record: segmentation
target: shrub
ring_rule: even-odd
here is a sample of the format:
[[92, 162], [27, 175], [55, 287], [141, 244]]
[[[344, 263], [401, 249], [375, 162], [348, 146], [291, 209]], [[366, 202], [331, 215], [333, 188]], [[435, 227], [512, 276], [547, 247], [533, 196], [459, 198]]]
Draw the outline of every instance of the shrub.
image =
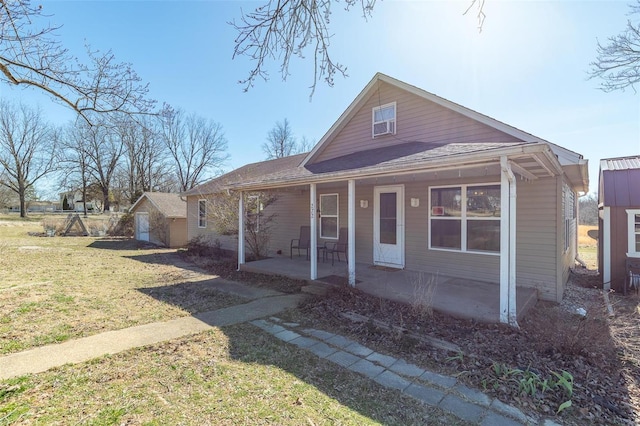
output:
[[111, 236], [118, 236], [133, 237], [134, 233], [134, 218], [133, 214], [129, 213], [125, 213], [118, 219], [114, 216], [109, 222], [109, 226], [107, 234]]

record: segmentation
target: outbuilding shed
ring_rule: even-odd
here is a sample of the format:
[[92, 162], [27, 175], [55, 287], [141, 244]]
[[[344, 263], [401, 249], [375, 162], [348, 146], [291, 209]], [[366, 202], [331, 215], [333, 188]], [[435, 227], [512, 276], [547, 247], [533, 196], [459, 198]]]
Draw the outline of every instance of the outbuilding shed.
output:
[[617, 291], [626, 292], [629, 281], [629, 271], [637, 264], [640, 268], [640, 155], [625, 157], [605, 159], [600, 161], [599, 185], [599, 224], [598, 257], [604, 289], [613, 289]]
[[187, 244], [187, 213], [186, 202], [178, 194], [154, 192], [145, 192], [134, 204], [130, 210], [134, 217], [135, 239], [169, 247], [180, 247]]

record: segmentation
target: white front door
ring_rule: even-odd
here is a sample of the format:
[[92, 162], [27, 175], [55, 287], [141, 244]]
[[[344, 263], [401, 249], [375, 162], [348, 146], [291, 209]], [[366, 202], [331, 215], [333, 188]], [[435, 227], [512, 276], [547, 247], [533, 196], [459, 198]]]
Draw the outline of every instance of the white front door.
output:
[[149, 217], [148, 213], [136, 213], [135, 217], [136, 229], [136, 239], [143, 241], [149, 241]]
[[374, 188], [374, 242], [373, 246], [374, 250], [373, 256], [374, 264], [399, 268], [404, 268], [404, 185], [394, 185], [392, 186], [380, 186]]

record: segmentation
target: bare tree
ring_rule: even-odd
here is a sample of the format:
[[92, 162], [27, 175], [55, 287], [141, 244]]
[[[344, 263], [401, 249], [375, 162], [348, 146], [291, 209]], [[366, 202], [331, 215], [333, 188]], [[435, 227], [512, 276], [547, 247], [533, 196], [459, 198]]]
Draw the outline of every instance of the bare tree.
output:
[[88, 187], [90, 176], [89, 164], [90, 158], [85, 140], [90, 137], [88, 133], [90, 129], [83, 122], [79, 125], [70, 122], [64, 130], [60, 139], [60, 148], [56, 156], [59, 166], [63, 173], [60, 186], [69, 188], [73, 190], [80, 188], [82, 195], [84, 216], [87, 216]]
[[146, 117], [141, 120], [134, 121], [126, 117], [117, 123], [117, 131], [120, 135], [125, 147], [122, 163], [119, 172], [119, 177], [125, 176], [126, 184], [123, 188], [129, 202], [133, 203], [146, 191], [164, 191], [168, 188], [175, 187], [175, 180], [172, 176], [169, 158], [165, 151], [161, 133], [157, 121]]
[[117, 63], [111, 50], [104, 53], [87, 47], [88, 64], [81, 63], [62, 46], [56, 36], [56, 32], [61, 27], [50, 25], [50, 16], [43, 15], [43, 5], [32, 5], [29, 0], [0, 0], [0, 80], [12, 85], [36, 88], [48, 94], [54, 99], [77, 112], [81, 117], [90, 122], [92, 114], [119, 112], [129, 114], [145, 114], [150, 112], [154, 103], [146, 98], [148, 89], [128, 63]]
[[[248, 56], [255, 64], [248, 77], [239, 81], [246, 91], [253, 87], [256, 79], [261, 78], [266, 81], [269, 77], [267, 61], [276, 58], [280, 60], [280, 75], [284, 82], [289, 75], [289, 66], [292, 57], [297, 56], [304, 59], [306, 50], [311, 50], [314, 63], [314, 71], [310, 97], [312, 97], [318, 82], [324, 80], [328, 86], [333, 87], [335, 74], [347, 77], [347, 67], [334, 61], [330, 55], [330, 39], [332, 35], [329, 28], [332, 6], [337, 7], [339, 0], [269, 0], [251, 12], [243, 13], [238, 23], [234, 20], [230, 23], [238, 33], [235, 42], [234, 56]], [[357, 7], [365, 20], [370, 17], [377, 0], [343, 0], [342, 4], [345, 10]], [[470, 0], [470, 4], [464, 14], [473, 9], [477, 11], [478, 26], [481, 31], [485, 16], [483, 11], [485, 0]]]
[[217, 172], [229, 157], [225, 152], [227, 148], [227, 141], [222, 130], [222, 126], [218, 123], [193, 114], [187, 115], [181, 110], [174, 110], [166, 108], [161, 120], [163, 141], [173, 161], [173, 166], [180, 185], [180, 191], [186, 191], [200, 184], [204, 179]]
[[268, 159], [273, 159], [285, 157], [291, 155], [309, 151], [313, 144], [304, 136], [299, 140], [296, 139], [294, 135], [287, 119], [286, 118], [281, 122], [276, 122], [275, 126], [267, 133], [267, 141], [263, 143], [262, 148]]
[[0, 101], [0, 165], [3, 177], [0, 183], [18, 195], [20, 206], [20, 217], [26, 217], [26, 197], [30, 189], [34, 190], [34, 184], [39, 180], [54, 171], [55, 134], [49, 125], [44, 122], [40, 110], [31, 108], [27, 106], [11, 104], [5, 101]]
[[579, 198], [579, 216], [578, 220], [580, 225], [598, 225], [598, 200], [596, 194], [589, 194], [589, 195]]
[[91, 126], [85, 125], [85, 151], [88, 158], [88, 166], [91, 176], [91, 183], [99, 186], [102, 197], [102, 207], [104, 211], [108, 211], [110, 207], [110, 194], [111, 184], [120, 159], [124, 149], [124, 144], [120, 136], [115, 132], [113, 127], [102, 124]]
[[590, 78], [602, 78], [601, 89], [606, 92], [617, 90], [623, 90], [630, 86], [635, 92], [635, 86], [640, 80], [640, 22], [632, 22], [632, 18], [637, 21], [640, 14], [640, 0], [636, 0], [636, 4], [631, 5], [626, 28], [620, 34], [608, 38], [606, 44], [597, 43], [597, 58], [591, 64]]
[[296, 149], [296, 140], [286, 117], [283, 122], [276, 122], [275, 126], [267, 133], [267, 141], [262, 146], [263, 151], [267, 155], [267, 159], [272, 159], [285, 157], [294, 153]]

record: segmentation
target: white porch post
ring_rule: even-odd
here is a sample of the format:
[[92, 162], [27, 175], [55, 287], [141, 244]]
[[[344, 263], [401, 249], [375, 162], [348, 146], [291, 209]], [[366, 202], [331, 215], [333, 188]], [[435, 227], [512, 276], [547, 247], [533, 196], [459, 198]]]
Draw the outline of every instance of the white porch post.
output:
[[245, 246], [244, 242], [245, 238], [245, 228], [244, 218], [245, 214], [244, 211], [244, 193], [240, 192], [239, 202], [238, 217], [238, 271], [241, 265], [245, 264]]
[[356, 283], [355, 258], [355, 180], [352, 179], [348, 181], [348, 256], [348, 282], [351, 287], [355, 287]]
[[504, 156], [500, 158], [502, 172], [501, 175], [501, 210], [500, 233], [500, 322], [507, 323], [513, 326], [517, 327], [516, 283], [516, 183], [515, 178], [508, 162], [507, 157]]
[[317, 231], [316, 208], [316, 184], [312, 183], [310, 185], [310, 279], [315, 280], [318, 278], [317, 267]]

